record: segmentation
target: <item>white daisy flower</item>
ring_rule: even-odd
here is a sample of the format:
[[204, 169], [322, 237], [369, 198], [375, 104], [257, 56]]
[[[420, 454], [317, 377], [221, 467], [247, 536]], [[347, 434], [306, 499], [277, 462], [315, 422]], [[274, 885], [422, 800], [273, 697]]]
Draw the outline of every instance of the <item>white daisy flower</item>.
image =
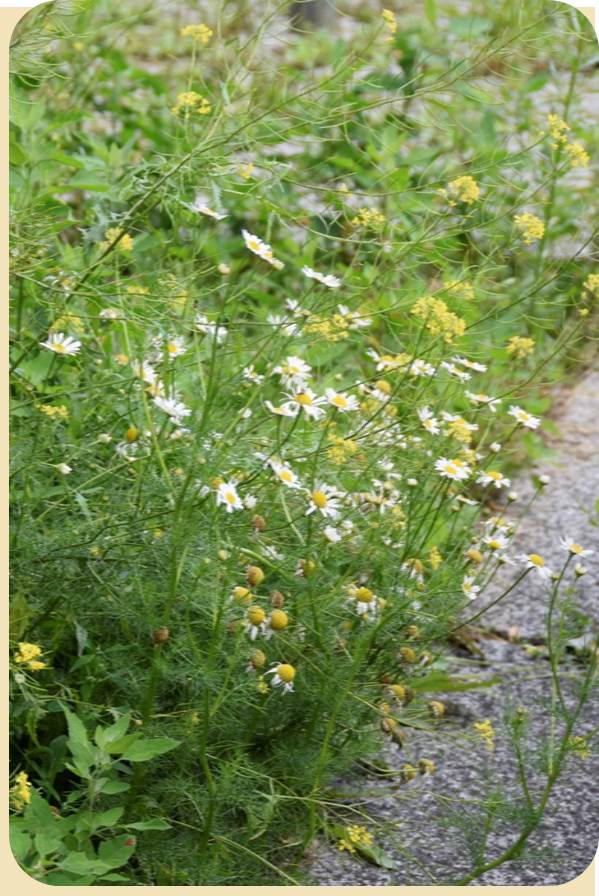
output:
[[321, 405], [327, 400], [322, 396], [317, 396], [309, 387], [304, 387], [303, 390], [295, 393], [286, 393], [289, 399], [284, 405], [289, 407], [293, 410], [297, 408], [303, 411], [306, 416], [316, 420], [323, 416], [325, 412]]
[[325, 391], [326, 398], [329, 403], [330, 404], [341, 412], [349, 412], [359, 410], [359, 403], [357, 398], [352, 395], [346, 396], [337, 392], [331, 388], [327, 388]]
[[282, 363], [273, 369], [273, 374], [279, 375], [283, 385], [287, 387], [302, 387], [310, 376], [312, 368], [301, 358], [294, 356], [288, 356]]
[[433, 365], [421, 359], [416, 359], [409, 365], [409, 373], [414, 376], [418, 376], [425, 377], [423, 376], [433, 377], [436, 371]]
[[547, 580], [553, 576], [553, 572], [546, 566], [544, 558], [537, 554], [533, 553], [528, 555], [519, 555], [516, 559], [524, 563], [527, 569], [534, 569], [542, 580]]
[[234, 482], [222, 482], [217, 486], [216, 495], [217, 505], [225, 505], [226, 512], [230, 513], [235, 510], [243, 510], [243, 504], [237, 492], [236, 485]]
[[540, 425], [542, 419], [531, 415], [523, 409], [517, 406], [510, 406], [508, 414], [515, 418], [517, 422], [526, 428], [535, 429]]
[[332, 543], [336, 543], [340, 541], [343, 536], [336, 527], [330, 526], [326, 526], [323, 530], [323, 534], [328, 541]]
[[303, 274], [310, 279], [313, 279], [330, 288], [338, 288], [341, 284], [341, 280], [333, 275], [324, 275], [305, 265], [302, 269]]
[[299, 413], [299, 406], [295, 406], [291, 407], [289, 402], [279, 406], [275, 406], [270, 400], [265, 400], [264, 404], [269, 411], [274, 414], [279, 416], [294, 417]]
[[468, 381], [472, 375], [462, 370], [452, 363], [444, 361], [442, 361], [440, 366], [447, 371], [450, 375], [454, 377], [463, 383]]
[[483, 393], [473, 393], [465, 390], [465, 396], [474, 404], [487, 406], [494, 414], [496, 411], [498, 406], [501, 402], [501, 399], [491, 397]]
[[494, 442], [490, 444], [490, 450], [494, 452], [494, 453], [498, 453], [501, 449], [501, 444], [497, 442]]
[[496, 532], [483, 537], [482, 542], [488, 548], [493, 551], [501, 551], [508, 547], [509, 543], [509, 538], [501, 532]]
[[471, 474], [471, 468], [463, 461], [459, 459], [453, 459], [439, 458], [435, 463], [435, 469], [439, 472], [442, 477], [457, 481], [467, 479]]
[[348, 322], [349, 329], [358, 329], [370, 327], [372, 321], [371, 319], [357, 311], [351, 311], [346, 305], [338, 305], [337, 307], [340, 315]]
[[480, 591], [480, 587], [474, 584], [474, 577], [466, 576], [462, 583], [462, 590], [465, 595], [470, 599], [475, 599]]
[[169, 398], [161, 396], [157, 396], [153, 398], [153, 403], [161, 410], [169, 416], [176, 422], [179, 423], [183, 417], [187, 417], [191, 415], [191, 410], [188, 408], [181, 402], [173, 398]]
[[186, 349], [185, 340], [183, 336], [167, 336], [163, 338], [159, 337], [155, 342], [156, 347], [166, 354], [170, 358], [175, 358], [185, 353]]
[[264, 376], [256, 372], [253, 363], [244, 368], [242, 374], [244, 380], [257, 384], [261, 384], [264, 380]]
[[503, 487], [509, 488], [511, 485], [511, 480], [503, 475], [500, 471], [490, 470], [488, 471], [482, 471], [476, 481], [478, 483], [486, 486], [492, 484], [499, 489]]
[[218, 213], [208, 206], [205, 195], [198, 193], [192, 203], [187, 203], [183, 202], [182, 204], [191, 211], [210, 217], [216, 220], [221, 220], [227, 217], [227, 213]]
[[566, 537], [560, 539], [560, 546], [565, 550], [576, 556], [581, 557], [588, 556], [594, 553], [594, 551], [590, 549], [584, 549], [579, 543], [575, 542], [571, 539]]
[[273, 266], [278, 269], [282, 269], [285, 265], [280, 260], [276, 259], [270, 246], [258, 237], [250, 233], [244, 229], [241, 231], [246, 247], [252, 252]]
[[195, 327], [198, 331], [207, 335], [215, 339], [218, 344], [222, 343], [226, 339], [228, 331], [224, 325], [218, 325], [209, 321], [209, 320], [205, 315], [200, 313], [195, 317]]
[[429, 407], [425, 406], [417, 410], [417, 414], [422, 425], [428, 432], [434, 435], [439, 434], [440, 430], [439, 422], [437, 421]]
[[296, 670], [292, 665], [284, 663], [282, 664], [278, 663], [265, 673], [267, 675], [272, 674], [273, 676], [271, 683], [273, 687], [282, 687], [283, 693], [291, 692], [295, 689], [293, 684], [296, 674]]
[[443, 420], [448, 423], [455, 423], [459, 425], [460, 429], [464, 429], [470, 432], [476, 432], [479, 428], [478, 424], [472, 424], [467, 422], [464, 418], [459, 415], [453, 414], [443, 411], [442, 414]]
[[451, 361], [455, 363], [478, 372], [484, 372], [487, 370], [487, 366], [476, 362], [472, 362], [465, 358], [460, 356], [455, 356], [451, 358]]
[[309, 493], [309, 505], [306, 516], [316, 511], [320, 512], [324, 517], [334, 519], [338, 518], [340, 514], [339, 505], [340, 493], [333, 487], [321, 483], [315, 487], [315, 489]]
[[377, 618], [379, 610], [378, 600], [375, 594], [369, 589], [363, 586], [348, 586], [349, 595], [347, 603], [355, 612], [358, 615], [367, 621], [371, 621]]
[[145, 382], [150, 385], [156, 384], [158, 377], [152, 365], [146, 361], [142, 360], [140, 361], [136, 361], [132, 363], [132, 367], [134, 374]]
[[286, 464], [272, 459], [269, 463], [277, 479], [289, 488], [300, 488], [301, 484], [299, 479], [293, 470]]
[[276, 314], [269, 314], [267, 317], [267, 322], [272, 326], [278, 329], [280, 329], [283, 334], [289, 336], [295, 336], [299, 334], [301, 330], [297, 323], [288, 320], [284, 315]]
[[267, 626], [266, 619], [266, 613], [260, 606], [250, 606], [247, 611], [244, 624], [244, 628], [253, 642], [260, 635], [265, 635]]
[[58, 354], [62, 354], [72, 356], [76, 355], [80, 350], [81, 346], [81, 342], [73, 338], [62, 333], [50, 333], [46, 341], [39, 344]]

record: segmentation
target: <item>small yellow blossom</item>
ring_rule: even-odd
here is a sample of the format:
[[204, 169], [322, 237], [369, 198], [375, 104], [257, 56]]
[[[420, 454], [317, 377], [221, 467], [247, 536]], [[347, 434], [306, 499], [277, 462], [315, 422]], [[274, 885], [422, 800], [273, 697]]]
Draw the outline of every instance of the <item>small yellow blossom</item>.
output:
[[508, 354], [514, 354], [517, 359], [524, 359], [533, 352], [535, 345], [535, 340], [527, 337], [513, 336], [508, 341], [506, 348]]
[[569, 156], [572, 167], [588, 167], [590, 161], [590, 157], [581, 141], [575, 141], [566, 144], [565, 149]]
[[190, 24], [180, 29], [180, 36], [186, 38], [191, 38], [204, 46], [208, 44], [213, 35], [213, 30], [204, 24]]
[[436, 547], [432, 547], [429, 553], [429, 563], [433, 570], [435, 570], [442, 564], [443, 560], [442, 556]]
[[330, 434], [327, 439], [331, 444], [328, 450], [328, 456], [332, 463], [339, 465], [345, 464], [347, 460], [358, 451], [358, 444], [354, 441], [350, 439], [346, 439]]
[[351, 224], [355, 227], [361, 227], [375, 229], [375, 230], [380, 229], [385, 225], [386, 221], [385, 215], [375, 209], [370, 209], [366, 207], [359, 208], [359, 210], [357, 215], [351, 220]]
[[31, 800], [31, 796], [32, 786], [29, 780], [26, 772], [20, 772], [16, 775], [14, 785], [10, 788], [11, 804], [15, 810], [20, 811], [24, 806], [29, 804]]
[[495, 734], [492, 722], [488, 719], [481, 722], [476, 722], [473, 726], [475, 730], [484, 742], [488, 750], [492, 752], [494, 748], [494, 740]]
[[171, 108], [171, 112], [188, 120], [193, 115], [205, 115], [210, 113], [212, 108], [208, 100], [203, 96], [194, 91], [189, 91], [178, 94], [176, 104]]
[[17, 664], [22, 665], [30, 671], [38, 671], [46, 667], [46, 663], [36, 658], [42, 655], [42, 648], [35, 644], [26, 642], [18, 642], [18, 649], [14, 655], [14, 659]]
[[443, 284], [444, 291], [459, 298], [460, 298], [470, 301], [474, 299], [475, 296], [473, 284], [468, 281], [445, 281]]
[[391, 11], [387, 9], [383, 9], [381, 15], [384, 22], [385, 27], [392, 36], [397, 32], [397, 23], [395, 14]]
[[238, 175], [244, 180], [249, 180], [252, 176], [255, 167], [252, 162], [248, 162], [239, 165], [237, 169]]
[[126, 292], [131, 295], [147, 295], [149, 292], [149, 288], [138, 285], [132, 285], [127, 287]]
[[58, 420], [68, 420], [68, 411], [66, 407], [62, 405], [50, 405], [44, 404], [38, 406], [41, 413], [47, 416], [51, 419]]
[[85, 327], [80, 317], [71, 313], [65, 313], [55, 320], [53, 324], [49, 328], [49, 332], [65, 332], [79, 334], [83, 333], [85, 331]]
[[557, 148], [561, 144], [566, 143], [568, 138], [565, 135], [570, 129], [566, 122], [556, 114], [548, 114], [549, 135], [553, 141], [552, 148]]
[[426, 296], [417, 300], [410, 313], [416, 317], [425, 321], [426, 329], [434, 336], [441, 335], [446, 344], [451, 344], [454, 340], [464, 334], [466, 325], [465, 321], [449, 310], [445, 302], [432, 296]]
[[540, 218], [533, 214], [529, 213], [522, 213], [524, 214], [514, 216], [515, 224], [523, 238], [524, 242], [528, 245], [542, 238], [545, 232], [545, 227]]
[[584, 289], [585, 289], [595, 297], [599, 299], [599, 273], [591, 273], [586, 279], [583, 284]]
[[99, 244], [99, 248], [102, 252], [106, 250], [112, 245], [116, 239], [121, 237], [114, 247], [116, 250], [127, 253], [132, 251], [134, 242], [133, 238], [127, 233], [122, 231], [121, 227], [114, 227], [108, 229], [105, 233], [105, 240]]
[[570, 736], [568, 740], [568, 748], [580, 758], [580, 759], [585, 760], [589, 758], [591, 754], [589, 747], [587, 738], [583, 736]]
[[446, 189], [439, 191], [448, 201], [450, 206], [454, 206], [459, 202], [469, 206], [480, 198], [480, 189], [475, 179], [469, 175], [464, 175], [449, 182]]

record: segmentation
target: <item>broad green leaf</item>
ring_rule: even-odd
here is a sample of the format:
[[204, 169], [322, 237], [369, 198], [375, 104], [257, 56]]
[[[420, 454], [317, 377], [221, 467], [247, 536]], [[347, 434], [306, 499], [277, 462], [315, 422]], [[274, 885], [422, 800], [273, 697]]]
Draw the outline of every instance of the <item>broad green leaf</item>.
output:
[[119, 794], [125, 792], [130, 789], [130, 785], [127, 782], [118, 780], [106, 781], [100, 789], [100, 792], [109, 795]]
[[128, 824], [127, 827], [138, 831], [155, 830], [166, 830], [171, 828], [170, 823], [163, 819], [156, 818], [150, 820]]
[[131, 845], [126, 845], [131, 838], [122, 835], [118, 837], [101, 843], [98, 849], [98, 853], [100, 858], [110, 869], [119, 867], [127, 862], [135, 850], [135, 842]]
[[135, 762], [148, 760], [165, 753], [173, 749], [179, 745], [180, 741], [167, 737], [160, 737], [134, 743], [130, 748], [123, 753], [121, 758], [131, 762]]

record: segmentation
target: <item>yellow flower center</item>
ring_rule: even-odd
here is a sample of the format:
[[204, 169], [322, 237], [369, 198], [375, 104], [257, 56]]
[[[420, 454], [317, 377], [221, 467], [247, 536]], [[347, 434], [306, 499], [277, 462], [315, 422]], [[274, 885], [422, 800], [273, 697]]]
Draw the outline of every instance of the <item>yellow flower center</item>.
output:
[[261, 607], [254, 606], [249, 608], [247, 612], [247, 617], [249, 622], [253, 625], [259, 625], [265, 621], [266, 615], [264, 611]]
[[340, 395], [335, 395], [331, 400], [332, 404], [340, 408], [345, 408], [348, 406], [348, 402], [346, 398]]
[[495, 550], [500, 548], [501, 546], [501, 542], [496, 539], [492, 539], [488, 541], [488, 545], [490, 549]]
[[277, 668], [276, 672], [279, 677], [283, 682], [287, 683], [291, 682], [295, 678], [296, 672], [295, 668], [289, 664], [280, 664]]
[[64, 343], [59, 342], [55, 342], [53, 346], [55, 351], [58, 353], [64, 353], [66, 349]]
[[279, 478], [284, 482], [288, 483], [292, 483], [294, 480], [294, 474], [289, 470], [279, 470], [278, 474]]
[[178, 346], [174, 343], [169, 341], [166, 345], [166, 349], [168, 353], [176, 353], [178, 350]]
[[327, 506], [328, 502], [326, 495], [321, 491], [318, 490], [313, 492], [311, 496], [313, 502], [317, 508], [322, 509]]
[[488, 476], [494, 480], [497, 481], [501, 480], [503, 478], [502, 473], [501, 473], [497, 471], [489, 471], [488, 470], [487, 475]]
[[279, 631], [285, 628], [288, 624], [288, 617], [286, 613], [282, 610], [278, 609], [273, 609], [270, 614], [270, 626], [274, 631]]
[[231, 491], [226, 491], [224, 494], [225, 500], [227, 503], [232, 505], [236, 503], [236, 495]]
[[528, 554], [528, 560], [536, 566], [539, 567], [544, 567], [545, 563], [544, 559], [540, 555], [536, 554]]
[[570, 543], [568, 547], [571, 552], [575, 554], [580, 554], [582, 553], [584, 549], [580, 544], [576, 543]]
[[356, 599], [360, 602], [369, 603], [374, 599], [374, 595], [372, 591], [365, 587], [359, 587], [355, 593]]
[[303, 406], [310, 406], [314, 403], [312, 399], [307, 393], [298, 393], [295, 397], [296, 402]]

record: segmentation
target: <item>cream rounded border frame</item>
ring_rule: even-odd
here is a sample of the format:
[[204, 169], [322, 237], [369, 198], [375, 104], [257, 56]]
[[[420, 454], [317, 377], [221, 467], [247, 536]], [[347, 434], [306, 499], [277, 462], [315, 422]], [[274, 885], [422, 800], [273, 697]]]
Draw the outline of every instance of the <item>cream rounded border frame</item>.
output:
[[[266, 890], [273, 896], [281, 896], [290, 892], [289, 887], [210, 886], [172, 887], [112, 887], [108, 886], [86, 887], [50, 887], [31, 878], [18, 866], [10, 850], [8, 838], [8, 813], [5, 813], [0, 830], [0, 857], [3, 861], [0, 875], [10, 896], [38, 896], [44, 892], [60, 894], [81, 893], [122, 893], [127, 894], [154, 893], [159, 890], [165, 893], [204, 893], [228, 895], [237, 894], [264, 894]], [[8, 285], [8, 82], [10, 37], [16, 24], [30, 10], [45, 0], [32, 0], [24, 3], [17, 0], [0, 0], [0, 85], [0, 129], [2, 136], [0, 151], [0, 166], [3, 173], [0, 184], [0, 242], [3, 249], [0, 260], [0, 277], [3, 284]], [[529, 890], [536, 896], [599, 896], [599, 847], [595, 859], [582, 874], [573, 880], [560, 885], [527, 887], [523, 886], [472, 886], [467, 889], [474, 896], [486, 896], [490, 890], [493, 896], [524, 896], [524, 891]], [[431, 888], [419, 886], [391, 886], [371, 887], [351, 886], [335, 887], [307, 886], [294, 889], [301, 894], [329, 893], [333, 896], [374, 892], [387, 896], [424, 895]], [[2, 572], [2, 602], [5, 636], [8, 640], [8, 489], [4, 477], [0, 489], [5, 516], [0, 531], [0, 560]], [[8, 471], [8, 380], [6, 365], [2, 365], [0, 405], [1, 409], [0, 467], [4, 471]], [[599, 22], [599, 0], [583, 3], [570, 0], [556, 0], [579, 10], [591, 22], [597, 34]], [[3, 737], [1, 753], [4, 767], [2, 786], [5, 797], [4, 805], [8, 805], [8, 739]], [[2, 716], [3, 729], [7, 728], [8, 698], [7, 676], [5, 674], [0, 692], [5, 712]], [[6, 300], [0, 325], [0, 330], [8, 346], [8, 300]], [[464, 889], [450, 886], [441, 888], [444, 896], [455, 896]], [[8, 297], [8, 288], [3, 293]]]

